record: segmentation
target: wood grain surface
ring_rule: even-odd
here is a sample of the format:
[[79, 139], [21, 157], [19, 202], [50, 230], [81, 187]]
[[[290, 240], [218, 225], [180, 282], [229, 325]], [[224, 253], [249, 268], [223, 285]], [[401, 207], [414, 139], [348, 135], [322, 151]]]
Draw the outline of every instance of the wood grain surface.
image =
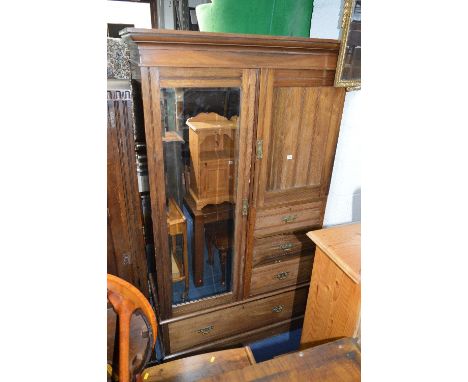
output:
[[228, 336], [240, 333], [245, 331], [288, 319], [302, 314], [307, 296], [307, 288], [302, 288], [297, 290], [279, 294], [270, 297], [223, 309], [202, 315], [197, 316], [191, 319], [183, 320], [169, 324], [169, 333], [171, 340], [171, 352], [175, 352], [179, 351]]
[[255, 295], [279, 289], [288, 286], [309, 281], [312, 270], [313, 258], [313, 254], [304, 254], [303, 256], [297, 255], [292, 258], [272, 264], [265, 265], [253, 268], [250, 291], [250, 295]]
[[142, 216], [142, 209], [138, 189], [137, 175], [135, 170], [136, 166], [132, 111], [133, 103], [131, 99], [129, 90], [124, 89], [107, 92], [107, 187], [107, 247], [108, 273], [113, 274], [122, 278], [134, 285], [148, 298], [149, 295], [144, 235], [142, 229], [143, 225]]
[[152, 367], [145, 369], [142, 373], [145, 382], [157, 382], [161, 381], [182, 382], [190, 382], [225, 372], [240, 369], [255, 364], [255, 360], [249, 347], [225, 350], [197, 355], [168, 362]]
[[320, 228], [322, 224], [323, 212], [325, 205], [325, 200], [320, 200], [315, 202], [300, 204], [296, 204], [289, 206], [283, 206], [271, 209], [257, 211], [256, 218], [256, 222], [254, 234], [255, 237], [262, 237], [302, 229], [309, 227]]
[[333, 261], [356, 283], [360, 283], [361, 275], [361, 223], [349, 224], [313, 231], [307, 233], [308, 237]]
[[357, 324], [359, 319], [360, 305], [360, 285], [356, 283], [352, 280], [340, 269], [317, 247], [316, 251], [314, 265], [308, 299], [304, 325], [301, 337], [301, 343], [303, 347], [319, 344], [323, 341], [347, 336], [352, 337], [355, 333]]
[[298, 231], [294, 232], [288, 232], [266, 237], [254, 239], [253, 258], [252, 263], [253, 267], [285, 260], [297, 254], [306, 253], [311, 254], [314, 250], [314, 245], [304, 231]]
[[[301, 339], [301, 347], [303, 348], [336, 338], [345, 337], [353, 337], [357, 335], [360, 323], [361, 288], [360, 283], [360, 224], [351, 224], [338, 226], [311, 232], [307, 235], [314, 237], [316, 248], [314, 264], [309, 291], [304, 324]], [[357, 274], [357, 269], [359, 277], [350, 277]]]
[[221, 49], [230, 46], [261, 48], [270, 48], [275, 50], [294, 49], [298, 49], [314, 51], [332, 51], [338, 53], [339, 47], [339, 41], [330, 39], [305, 38], [301, 37], [261, 35], [200, 32], [157, 29], [126, 28], [119, 33], [124, 38], [128, 38], [133, 41], [141, 43], [150, 42], [156, 42], [166, 46], [172, 43], [182, 45], [192, 44], [201, 47], [208, 45], [215, 46]]
[[287, 381], [296, 382], [309, 381], [332, 382], [358, 382], [361, 378], [361, 354], [359, 349], [353, 339], [347, 338], [297, 352], [277, 357], [273, 359], [240, 369], [227, 372], [199, 380], [205, 382], [254, 381]]
[[[128, 42], [135, 79], [141, 81], [143, 97], [152, 216], [155, 245], [157, 308], [161, 313], [161, 334], [165, 355], [173, 356], [197, 349], [207, 349], [213, 344], [224, 345], [241, 338], [269, 333], [268, 327], [287, 328], [288, 322], [302, 314], [305, 305], [302, 299], [290, 298], [281, 314], [263, 312], [269, 301], [287, 293], [301, 295], [300, 285], [282, 286], [250, 298], [254, 241], [272, 236], [319, 228], [322, 224], [330, 181], [345, 91], [332, 86], [339, 49], [339, 41], [305, 38], [220, 34], [179, 31], [146, 30], [131, 28], [122, 32], [123, 38]], [[181, 87], [240, 87], [241, 92], [238, 137], [235, 143], [235, 156], [233, 177], [237, 183], [232, 196], [233, 208], [230, 214], [235, 222], [232, 292], [175, 306], [171, 300], [170, 263], [164, 205], [166, 199], [162, 150], [160, 97], [162, 88]], [[210, 217], [197, 215], [194, 219], [194, 253], [203, 254], [204, 225]], [[205, 323], [204, 316], [215, 315], [218, 323], [206, 323], [215, 327], [200, 339], [193, 340], [194, 323]], [[202, 257], [195, 255], [192, 263], [195, 270], [195, 284], [200, 285], [203, 267]], [[263, 140], [265, 149], [263, 159], [256, 157], [256, 140]], [[297, 241], [292, 244], [297, 256], [302, 245]], [[231, 320], [230, 313], [242, 308], [244, 314], [233, 314], [236, 320]], [[245, 214], [242, 205], [248, 206]]]
[[236, 335], [224, 337], [219, 340], [214, 341], [175, 353], [169, 354], [163, 359], [166, 360], [177, 359], [188, 356], [209, 351], [220, 350], [233, 347], [232, 346], [244, 345], [244, 346], [261, 339], [274, 336], [285, 332], [298, 329], [302, 327], [304, 315], [301, 315], [287, 320], [277, 322], [258, 328], [246, 331]]
[[[328, 87], [296, 87], [294, 81], [288, 83], [287, 78], [300, 78], [306, 71], [293, 70], [290, 77], [286, 77], [287, 70], [261, 70], [264, 74], [260, 96], [259, 125], [257, 139], [263, 141], [263, 158], [257, 158], [258, 188], [256, 205], [258, 210], [296, 203], [307, 203], [327, 194], [331, 175], [330, 161], [334, 156], [344, 100], [343, 89]], [[276, 82], [278, 75], [281, 80]]]

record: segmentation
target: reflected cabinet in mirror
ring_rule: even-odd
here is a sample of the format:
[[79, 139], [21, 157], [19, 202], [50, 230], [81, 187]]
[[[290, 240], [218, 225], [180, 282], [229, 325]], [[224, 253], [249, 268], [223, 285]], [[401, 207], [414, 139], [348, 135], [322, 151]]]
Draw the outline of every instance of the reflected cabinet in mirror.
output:
[[234, 240], [236, 192], [236, 174], [238, 166], [238, 160], [240, 88], [161, 88], [161, 121], [164, 156], [165, 184], [165, 192], [172, 285], [172, 304], [177, 305], [225, 293], [232, 290], [232, 260], [235, 255], [234, 248]]

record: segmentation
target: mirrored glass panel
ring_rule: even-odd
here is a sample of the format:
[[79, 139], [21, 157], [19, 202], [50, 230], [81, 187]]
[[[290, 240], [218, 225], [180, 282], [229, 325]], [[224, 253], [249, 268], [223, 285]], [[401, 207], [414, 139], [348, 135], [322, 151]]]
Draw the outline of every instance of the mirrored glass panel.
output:
[[341, 79], [346, 81], [355, 80], [361, 80], [361, 0], [355, 0], [351, 15], [347, 39], [342, 76]]
[[240, 88], [163, 88], [161, 92], [161, 109], [164, 156], [169, 255], [171, 259], [172, 293], [172, 304], [177, 305], [224, 293], [231, 290], [234, 249], [234, 217], [238, 155]]

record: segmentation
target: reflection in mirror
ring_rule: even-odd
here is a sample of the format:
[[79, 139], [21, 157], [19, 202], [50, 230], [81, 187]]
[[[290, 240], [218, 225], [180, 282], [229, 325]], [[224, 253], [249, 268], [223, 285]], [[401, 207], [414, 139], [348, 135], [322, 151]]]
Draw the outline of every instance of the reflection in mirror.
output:
[[239, 120], [240, 90], [236, 88], [163, 88], [161, 92], [161, 111], [165, 174], [166, 199], [169, 251], [172, 276], [172, 304], [178, 305], [231, 291], [232, 268], [234, 252], [234, 214], [236, 182], [236, 172], [238, 159], [237, 148], [239, 133]]
[[352, 10], [347, 39], [342, 76], [341, 79], [346, 81], [351, 80], [361, 80], [361, 0], [355, 0], [353, 9]]

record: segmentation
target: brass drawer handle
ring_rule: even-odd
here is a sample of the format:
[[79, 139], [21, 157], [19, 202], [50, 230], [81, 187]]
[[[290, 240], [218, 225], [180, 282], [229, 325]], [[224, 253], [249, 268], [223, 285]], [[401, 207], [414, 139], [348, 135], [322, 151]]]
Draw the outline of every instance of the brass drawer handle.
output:
[[207, 334], [211, 332], [211, 329], [212, 331], [214, 327], [215, 326], [211, 325], [210, 326], [203, 328], [197, 330], [197, 333], [203, 334]]
[[285, 271], [281, 272], [277, 274], [276, 274], [274, 278], [278, 279], [279, 280], [283, 280], [287, 278], [289, 274], [289, 272], [283, 272]]
[[279, 313], [283, 311], [284, 307], [284, 305], [276, 305], [278, 306], [275, 306], [272, 308], [272, 312], [277, 313]]
[[290, 250], [293, 246], [293, 244], [291, 243], [283, 243], [285, 244], [281, 244], [278, 246], [277, 247], [285, 251]]
[[288, 223], [296, 220], [297, 216], [298, 215], [288, 215], [284, 217], [281, 220], [286, 223]]

